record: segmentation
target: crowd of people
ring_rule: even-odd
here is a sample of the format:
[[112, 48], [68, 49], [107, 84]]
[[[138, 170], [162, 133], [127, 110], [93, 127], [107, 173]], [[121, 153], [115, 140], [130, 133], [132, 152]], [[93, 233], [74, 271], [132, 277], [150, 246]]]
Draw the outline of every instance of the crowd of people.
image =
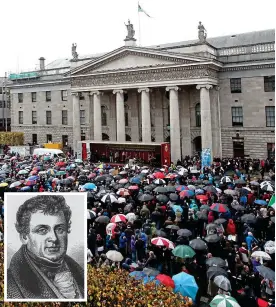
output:
[[94, 164], [90, 162], [72, 158], [61, 160], [53, 160], [50, 156], [34, 157], [22, 157], [8, 153], [0, 161], [0, 205], [1, 209], [0, 230], [0, 240], [3, 240], [4, 192], [87, 192], [87, 207], [88, 241], [87, 259], [88, 265], [99, 267], [110, 267], [117, 266], [129, 271], [132, 278], [143, 278], [143, 282], [153, 282], [161, 273], [171, 278], [182, 272], [193, 277], [196, 284], [191, 294], [195, 306], [207, 305], [218, 295], [234, 298], [239, 306], [274, 306], [275, 284], [275, 239], [274, 160], [216, 159], [210, 167], [201, 167], [200, 157], [187, 157], [183, 160], [169, 166], [165, 165], [158, 169], [144, 165], [113, 166], [101, 163]]

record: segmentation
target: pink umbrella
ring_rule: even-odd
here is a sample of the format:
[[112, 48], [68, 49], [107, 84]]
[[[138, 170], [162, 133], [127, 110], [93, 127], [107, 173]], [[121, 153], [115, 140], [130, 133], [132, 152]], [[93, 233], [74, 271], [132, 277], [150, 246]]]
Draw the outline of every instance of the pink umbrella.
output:
[[96, 174], [94, 173], [92, 173], [88, 175], [88, 177], [89, 179], [97, 177], [96, 176]]
[[127, 221], [126, 216], [122, 214], [118, 214], [116, 215], [115, 215], [111, 218], [110, 222], [112, 223], [125, 222]]
[[128, 187], [128, 190], [137, 190], [140, 188], [137, 186], [132, 186]]
[[119, 180], [119, 184], [124, 184], [128, 183], [128, 179], [124, 179], [126, 178]]
[[123, 188], [121, 189], [119, 189], [116, 194], [120, 196], [129, 196], [130, 194], [128, 190]]

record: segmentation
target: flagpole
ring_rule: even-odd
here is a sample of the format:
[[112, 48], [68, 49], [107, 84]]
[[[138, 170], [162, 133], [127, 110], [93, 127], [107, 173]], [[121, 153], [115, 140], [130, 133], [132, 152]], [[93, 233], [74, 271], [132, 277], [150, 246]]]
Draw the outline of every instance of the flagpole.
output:
[[141, 46], [141, 34], [140, 19], [139, 4], [139, 0], [138, 3], [138, 7], [137, 5], [138, 11], [138, 29], [139, 27], [138, 31], [139, 29], [139, 34], [138, 38], [139, 42], [138, 45]]

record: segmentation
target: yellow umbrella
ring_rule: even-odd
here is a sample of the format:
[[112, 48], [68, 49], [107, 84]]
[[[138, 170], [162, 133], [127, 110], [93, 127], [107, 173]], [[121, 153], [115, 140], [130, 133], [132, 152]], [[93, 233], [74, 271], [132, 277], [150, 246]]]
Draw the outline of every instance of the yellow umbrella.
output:
[[4, 182], [2, 183], [0, 183], [0, 187], [7, 187], [8, 185], [8, 183]]

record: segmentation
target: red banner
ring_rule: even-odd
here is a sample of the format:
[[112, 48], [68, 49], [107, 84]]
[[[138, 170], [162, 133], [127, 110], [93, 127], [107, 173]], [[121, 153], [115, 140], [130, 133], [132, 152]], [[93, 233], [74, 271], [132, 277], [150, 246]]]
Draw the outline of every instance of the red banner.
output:
[[162, 143], [161, 146], [161, 161], [162, 165], [165, 165], [170, 166], [171, 162], [170, 145], [170, 143]]
[[82, 160], [87, 160], [87, 150], [86, 143], [82, 143]]

